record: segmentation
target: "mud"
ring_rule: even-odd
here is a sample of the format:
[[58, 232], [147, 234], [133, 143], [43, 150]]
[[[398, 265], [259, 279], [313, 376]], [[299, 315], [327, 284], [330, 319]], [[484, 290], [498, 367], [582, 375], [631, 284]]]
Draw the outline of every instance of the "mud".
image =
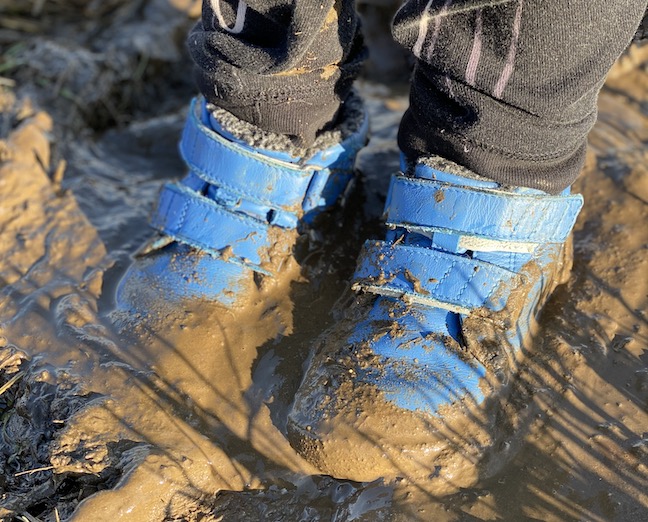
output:
[[449, 496], [427, 483], [340, 481], [321, 475], [294, 452], [286, 440], [286, 416], [312, 339], [338, 319], [329, 314], [335, 302], [348, 297], [347, 282], [363, 238], [380, 236], [379, 220], [390, 174], [399, 168], [394, 134], [407, 97], [396, 88], [364, 81], [359, 87], [372, 115], [373, 139], [359, 159], [360, 179], [344, 210], [329, 220], [323, 232], [300, 238], [296, 250], [302, 276], [265, 288], [265, 302], [247, 306], [234, 322], [224, 310], [198, 303], [123, 336], [113, 326], [114, 291], [133, 254], [150, 233], [145, 224], [161, 182], [183, 174], [175, 146], [193, 89], [182, 41], [199, 3], [186, 0], [9, 2], [0, 25], [0, 277], [0, 519], [21, 521], [304, 520], [648, 520], [648, 281], [648, 79], [646, 47], [633, 49], [611, 76], [603, 93], [586, 168], [576, 187], [587, 199], [574, 234], [575, 260], [571, 277], [549, 300], [508, 414], [496, 421], [511, 424], [500, 448], [506, 457], [503, 469]]

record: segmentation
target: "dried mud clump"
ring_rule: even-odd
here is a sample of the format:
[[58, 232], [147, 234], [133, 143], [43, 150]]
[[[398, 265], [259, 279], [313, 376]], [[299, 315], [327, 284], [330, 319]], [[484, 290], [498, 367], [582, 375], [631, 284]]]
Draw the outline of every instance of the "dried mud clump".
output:
[[104, 400], [101, 395], [87, 391], [76, 379], [64, 372], [36, 364], [22, 352], [11, 345], [0, 349], [0, 482], [0, 521], [22, 516], [29, 520], [52, 520], [67, 518], [82, 500], [102, 490], [113, 488], [123, 475], [126, 464], [133, 461], [140, 444], [127, 438], [111, 442], [94, 440], [90, 433], [78, 434], [77, 426], [89, 415], [95, 415]]
[[[73, 479], [57, 474], [51, 462], [51, 456], [57, 435], [65, 426], [71, 416], [83, 406], [87, 399], [74, 393], [75, 384], [65, 382], [65, 376], [58, 384], [55, 377], [48, 369], [35, 370], [25, 354], [10, 346], [0, 349], [0, 468], [3, 472], [0, 478], [0, 519], [26, 512], [35, 515], [45, 511], [52, 511], [54, 495], [64, 497]], [[75, 490], [75, 501], [79, 500]]]

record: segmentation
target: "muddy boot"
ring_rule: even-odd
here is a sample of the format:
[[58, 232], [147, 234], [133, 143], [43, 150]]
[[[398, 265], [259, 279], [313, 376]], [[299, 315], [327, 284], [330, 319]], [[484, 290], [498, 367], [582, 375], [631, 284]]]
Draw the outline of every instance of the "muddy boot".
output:
[[142, 249], [120, 283], [117, 293], [116, 321], [131, 322], [156, 316], [163, 320], [188, 301], [207, 301], [231, 309], [250, 301], [259, 302], [265, 289], [280, 281], [285, 286], [299, 275], [292, 256], [296, 238], [322, 211], [330, 208], [338, 201], [353, 178], [355, 155], [367, 140], [367, 120], [361, 100], [355, 94], [341, 108], [338, 126], [320, 136], [304, 158], [294, 157], [282, 150], [291, 150], [287, 136], [266, 133], [220, 109], [208, 107], [202, 99], [192, 103], [180, 144], [180, 151], [189, 169], [188, 175], [181, 181], [164, 185], [151, 223], [160, 234]]
[[553, 289], [568, 277], [571, 256], [567, 241], [582, 204], [581, 195], [569, 195], [569, 190], [554, 196], [535, 189], [502, 186], [439, 158], [429, 158], [392, 180], [386, 203], [387, 240], [367, 242], [359, 258], [353, 288], [356, 293], [341, 322], [320, 338], [289, 415], [288, 432], [291, 445], [306, 459], [333, 477], [362, 481], [395, 476], [424, 481], [425, 486], [440, 494], [473, 484], [481, 474], [480, 467], [489, 456], [491, 472], [496, 466], [501, 430], [516, 423], [507, 418], [507, 397], [523, 353], [528, 349], [534, 320]]

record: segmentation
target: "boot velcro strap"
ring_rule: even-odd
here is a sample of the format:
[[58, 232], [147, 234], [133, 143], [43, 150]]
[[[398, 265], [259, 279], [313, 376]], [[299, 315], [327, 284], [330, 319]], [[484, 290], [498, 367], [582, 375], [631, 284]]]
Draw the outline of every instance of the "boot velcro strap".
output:
[[201, 103], [193, 100], [180, 143], [180, 153], [192, 172], [209, 184], [225, 189], [240, 197], [272, 209], [293, 214], [292, 225], [296, 226], [297, 219], [304, 213], [316, 208], [333, 204], [346, 187], [353, 175], [351, 159], [357, 151], [338, 146], [335, 151], [331, 151], [330, 164], [326, 166], [309, 164], [302, 165], [280, 160], [258, 152], [250, 147], [228, 140], [202, 123], [200, 117]]
[[494, 241], [544, 244], [564, 242], [572, 229], [583, 203], [581, 195], [556, 196], [513, 192], [494, 189], [458, 186], [440, 181], [408, 177], [400, 175], [392, 178], [386, 210], [388, 225], [415, 231], [455, 233]]
[[269, 226], [250, 217], [229, 211], [215, 202], [180, 184], [168, 184], [164, 185], [159, 198], [158, 205], [150, 224], [161, 233], [177, 241], [199, 249], [213, 256], [237, 260], [262, 272], [266, 271], [259, 266], [268, 260], [261, 257], [260, 252], [267, 252], [271, 244], [268, 235]]
[[381, 241], [367, 241], [360, 255], [358, 266], [354, 276], [355, 286], [374, 293], [408, 299], [413, 302], [443, 308], [460, 313], [467, 313], [473, 309], [485, 307], [496, 312], [504, 308], [512, 290], [520, 286], [521, 275], [489, 263], [459, 255], [421, 247], [409, 246]]

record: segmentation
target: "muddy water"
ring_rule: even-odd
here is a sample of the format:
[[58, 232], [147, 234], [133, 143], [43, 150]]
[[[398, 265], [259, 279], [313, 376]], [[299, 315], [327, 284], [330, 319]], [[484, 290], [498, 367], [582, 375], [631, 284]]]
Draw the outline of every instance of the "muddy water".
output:
[[337, 319], [329, 311], [344, 294], [362, 238], [380, 235], [379, 219], [390, 173], [399, 168], [394, 133], [407, 98], [376, 84], [361, 84], [373, 120], [373, 139], [359, 159], [360, 179], [344, 210], [331, 218], [322, 237], [300, 238], [297, 248], [300, 276], [282, 279], [237, 316], [204, 303], [190, 303], [145, 325], [131, 320], [128, 332], [118, 329], [125, 322], [113, 314], [113, 293], [135, 250], [149, 234], [145, 224], [160, 183], [183, 173], [174, 146], [184, 119], [185, 91], [153, 116], [145, 111], [127, 126], [111, 126], [101, 133], [62, 130], [64, 111], [35, 94], [44, 114], [23, 99], [30, 86], [16, 85], [17, 100], [6, 90], [3, 99], [0, 186], [0, 327], [1, 444], [0, 517], [16, 519], [103, 521], [221, 520], [648, 520], [648, 323], [647, 319], [648, 269], [648, 73], [629, 61], [611, 79], [601, 98], [599, 122], [593, 133], [587, 165], [577, 187], [588, 201], [575, 230], [575, 262], [571, 280], [557, 290], [544, 313], [532, 353], [521, 375], [517, 431], [502, 442], [503, 470], [471, 487], [443, 497], [424, 483], [354, 483], [321, 476], [289, 447], [284, 436], [287, 411], [308, 354], [309, 342]]

